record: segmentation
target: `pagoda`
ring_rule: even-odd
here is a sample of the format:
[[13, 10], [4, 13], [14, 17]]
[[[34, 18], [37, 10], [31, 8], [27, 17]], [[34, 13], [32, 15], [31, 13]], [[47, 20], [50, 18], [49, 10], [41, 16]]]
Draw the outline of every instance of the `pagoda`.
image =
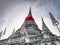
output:
[[[40, 30], [34, 19], [32, 15], [31, 8], [31, 6], [28, 14], [28, 15], [25, 19], [23, 23], [19, 29], [18, 28], [16, 32], [15, 29], [14, 29], [12, 34], [6, 39], [4, 39], [0, 40], [0, 45], [60, 45], [60, 36], [56, 36], [56, 35], [52, 33], [46, 25], [43, 19], [43, 17], [41, 17], [42, 21], [42, 30]], [[5, 36], [5, 33], [7, 30], [5, 29], [4, 34]], [[0, 34], [1, 35], [3, 33]], [[0, 37], [1, 37], [2, 36], [0, 36]]]
[[[13, 40], [16, 42], [15, 44], [17, 44], [17, 43], [19, 44], [22, 43], [22, 45], [25, 43], [27, 43], [28, 42], [29, 43], [30, 42], [30, 45], [31, 43], [35, 43], [36, 45], [38, 38], [41, 40], [40, 38], [41, 38], [41, 33], [42, 31], [38, 27], [37, 24], [35, 22], [34, 18], [33, 17], [31, 12], [31, 6], [29, 12], [28, 16], [25, 19], [24, 23], [22, 25], [16, 32], [12, 33], [12, 35], [10, 35], [8, 39], [10, 40], [8, 41], [10, 44], [13, 45], [14, 43], [12, 43], [13, 42]], [[17, 41], [18, 41], [18, 42]], [[20, 41], [20, 42], [19, 41]], [[19, 42], [19, 43], [18, 42]]]

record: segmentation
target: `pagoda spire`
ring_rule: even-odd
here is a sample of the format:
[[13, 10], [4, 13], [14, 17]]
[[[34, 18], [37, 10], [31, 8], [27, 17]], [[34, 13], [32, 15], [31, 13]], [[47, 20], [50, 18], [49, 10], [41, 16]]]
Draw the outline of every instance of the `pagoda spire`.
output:
[[45, 23], [44, 22], [43, 18], [41, 16], [42, 22], [42, 30], [44, 30], [48, 29]]
[[58, 31], [60, 32], [59, 26], [58, 28], [59, 23], [51, 13], [50, 11], [49, 13], [50, 17], [53, 25], [57, 27]]
[[49, 14], [52, 21], [52, 23], [54, 26], [59, 24], [59, 23], [51, 13], [50, 11]]
[[6, 30], [7, 28], [6, 27], [3, 33], [4, 36], [6, 32]]
[[[52, 35], [54, 35], [49, 29], [44, 22], [43, 18], [41, 16], [42, 22], [42, 33], [44, 38], [51, 38]], [[46, 37], [46, 35], [47, 35], [47, 36]]]
[[31, 6], [29, 12], [28, 16], [32, 16], [31, 10]]
[[29, 13], [25, 20], [26, 21], [34, 21], [34, 19], [31, 12], [31, 6], [29, 12]]

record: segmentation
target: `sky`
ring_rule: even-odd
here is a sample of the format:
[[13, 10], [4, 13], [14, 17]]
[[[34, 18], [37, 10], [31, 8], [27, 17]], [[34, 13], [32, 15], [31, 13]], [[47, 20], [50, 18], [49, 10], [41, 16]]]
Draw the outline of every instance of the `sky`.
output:
[[[7, 29], [6, 30], [6, 34], [2, 36], [2, 38], [6, 38], [10, 36], [12, 34], [14, 27], [16, 31], [18, 29], [19, 29], [23, 23], [25, 19], [28, 14], [30, 6], [31, 6], [33, 18], [35, 19], [35, 21], [37, 24], [40, 30], [41, 29], [42, 31], [42, 26], [41, 15], [43, 18], [45, 23], [52, 33], [58, 35], [56, 36], [60, 36], [60, 33], [56, 27], [52, 25], [51, 19], [50, 18], [49, 13], [50, 11], [53, 15], [59, 22], [60, 23], [60, 0], [0, 0], [0, 33], [2, 30], [3, 32], [6, 27]], [[60, 28], [60, 24], [58, 25]]]

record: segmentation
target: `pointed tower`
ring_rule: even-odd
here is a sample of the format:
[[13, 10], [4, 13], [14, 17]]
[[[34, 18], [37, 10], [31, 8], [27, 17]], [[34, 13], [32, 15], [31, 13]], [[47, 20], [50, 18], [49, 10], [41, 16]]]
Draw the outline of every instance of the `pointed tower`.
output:
[[50, 11], [49, 13], [52, 23], [54, 26], [59, 25], [59, 23], [51, 13]]
[[31, 6], [30, 8], [28, 16], [29, 14], [29, 16], [32, 15], [31, 10]]
[[6, 32], [6, 30], [7, 28], [6, 27], [3, 33], [4, 36]]
[[59, 26], [58, 28], [59, 23], [51, 13], [50, 11], [49, 13], [50, 17], [53, 25], [57, 27], [58, 31], [60, 32]]
[[42, 30], [44, 31], [49, 30], [44, 22], [43, 18], [41, 16], [42, 22]]
[[[31, 12], [31, 6], [29, 12], [29, 13], [25, 20], [25, 26], [26, 30], [28, 33], [29, 34], [35, 34], [33, 35], [40, 33], [41, 33], [41, 31], [38, 27], [37, 24], [36, 24]], [[39, 33], [39, 31], [40, 31], [40, 32]]]
[[[13, 37], [22, 36], [26, 35], [24, 36], [28, 37], [35, 36], [36, 35], [40, 35], [41, 34], [41, 30], [38, 28], [37, 24], [36, 24], [31, 12], [31, 6], [29, 12], [29, 13], [27, 17], [26, 17], [24, 22], [20, 28], [15, 32]], [[11, 36], [12, 36], [12, 35], [11, 34]]]
[[25, 20], [26, 21], [34, 21], [34, 18], [32, 17], [31, 8], [31, 6], [29, 12], [29, 13]]
[[48, 28], [44, 22], [43, 18], [41, 16], [42, 22], [42, 30], [43, 38], [52, 38], [54, 36], [50, 30]]

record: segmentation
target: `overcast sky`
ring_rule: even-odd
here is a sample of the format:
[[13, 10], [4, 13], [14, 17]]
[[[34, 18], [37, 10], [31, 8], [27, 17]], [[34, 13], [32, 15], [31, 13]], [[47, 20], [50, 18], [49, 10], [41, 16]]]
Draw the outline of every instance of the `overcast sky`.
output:
[[[60, 0], [0, 0], [0, 31], [5, 31], [3, 30], [7, 27], [6, 35], [1, 36], [4, 38], [5, 36], [5, 38], [9, 36], [9, 34], [10, 36], [12, 32], [15, 27], [15, 30], [19, 29], [23, 23], [25, 19], [28, 14], [30, 6], [31, 6], [32, 10], [32, 14], [35, 20], [35, 21], [37, 24], [40, 30], [41, 29], [42, 31], [42, 26], [41, 15], [43, 18], [45, 23], [52, 33], [58, 35], [59, 37], [60, 34], [56, 27], [52, 25], [52, 24], [51, 20], [49, 16], [49, 13], [50, 11], [59, 22], [60, 24]], [[59, 26], [60, 28], [60, 25]]]

